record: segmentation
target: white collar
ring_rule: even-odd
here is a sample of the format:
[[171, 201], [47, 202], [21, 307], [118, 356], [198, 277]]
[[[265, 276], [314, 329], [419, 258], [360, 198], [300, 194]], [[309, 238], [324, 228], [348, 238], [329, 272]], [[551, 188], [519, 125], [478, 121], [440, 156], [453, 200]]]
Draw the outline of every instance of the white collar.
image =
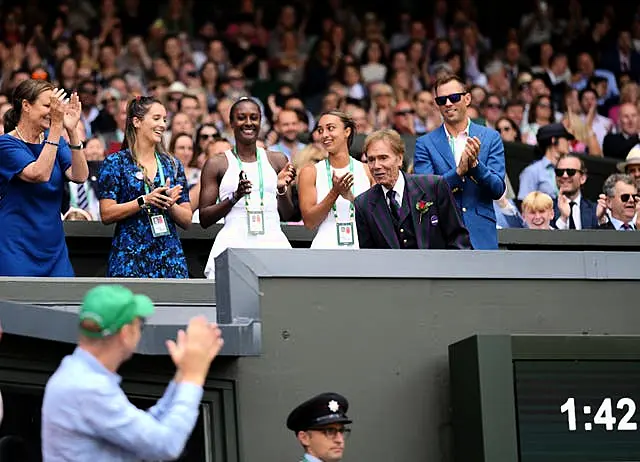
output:
[[[395, 184], [392, 189], [396, 192], [398, 204], [401, 206], [402, 202], [405, 185], [406, 181], [405, 181], [403, 173], [399, 171], [399, 175], [397, 179]], [[382, 185], [383, 192], [386, 200], [389, 189]]]
[[[469, 133], [471, 120], [468, 117], [467, 121], [467, 125], [465, 129], [457, 135], [459, 136], [462, 134], [469, 136]], [[448, 131], [446, 126], [447, 125], [443, 123], [443, 127], [447, 138], [451, 138], [452, 136]]]

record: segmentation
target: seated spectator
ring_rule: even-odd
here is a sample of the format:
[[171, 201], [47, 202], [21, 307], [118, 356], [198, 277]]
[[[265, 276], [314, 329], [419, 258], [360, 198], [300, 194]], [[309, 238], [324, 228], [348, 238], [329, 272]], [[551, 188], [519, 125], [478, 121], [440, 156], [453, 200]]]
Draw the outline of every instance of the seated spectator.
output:
[[619, 115], [619, 133], [608, 133], [604, 139], [603, 146], [604, 155], [607, 157], [621, 160], [625, 158], [631, 149], [640, 142], [640, 119], [637, 105], [630, 103], [625, 103], [620, 106]]
[[503, 116], [498, 119], [495, 124], [495, 129], [499, 132], [503, 142], [521, 142], [521, 136], [519, 128], [515, 122], [511, 119], [507, 117]]
[[95, 220], [91, 214], [85, 210], [73, 207], [71, 207], [67, 212], [63, 214], [62, 219], [64, 221], [91, 221]]
[[545, 95], [543, 95], [533, 100], [528, 115], [528, 121], [522, 129], [522, 138], [523, 142], [532, 145], [536, 145], [538, 130], [542, 127], [555, 122], [555, 117], [550, 97]]
[[273, 151], [278, 151], [283, 153], [289, 161], [293, 161], [298, 153], [306, 146], [297, 139], [302, 133], [302, 125], [300, 122], [299, 116], [296, 111], [284, 109], [280, 111], [276, 119], [275, 126], [275, 131], [278, 136], [278, 141], [269, 148]]
[[640, 189], [640, 143], [630, 150], [624, 162], [617, 163], [617, 167], [620, 172], [631, 176], [634, 180], [636, 187]]
[[553, 206], [553, 200], [549, 195], [539, 191], [533, 191], [525, 197], [521, 205], [523, 217], [529, 229], [533, 229], [548, 230], [552, 229], [550, 225], [554, 215]]
[[603, 186], [604, 198], [608, 212], [605, 216], [605, 222], [600, 225], [599, 229], [623, 231], [633, 231], [637, 230], [638, 223], [635, 222], [640, 206], [640, 198], [634, 180], [629, 175], [616, 173], [609, 176], [606, 180]]
[[564, 155], [569, 153], [569, 141], [575, 138], [568, 132], [562, 124], [554, 123], [543, 127], [539, 131], [537, 137], [538, 142], [537, 149], [545, 155], [541, 159], [532, 163], [521, 172], [520, 177], [520, 188], [518, 193], [518, 197], [521, 201], [530, 193], [534, 191], [539, 191], [547, 194], [552, 197], [557, 197], [557, 188], [554, 169], [560, 156]]
[[506, 191], [500, 199], [494, 201], [494, 211], [496, 215], [496, 229], [515, 228], [526, 228], [526, 224], [512, 199], [508, 197], [508, 191]]
[[596, 204], [583, 197], [582, 188], [587, 179], [586, 165], [581, 158], [573, 154], [562, 155], [558, 161], [555, 169], [556, 181], [559, 192], [558, 196], [554, 203], [554, 215], [553, 226], [558, 229], [568, 229], [572, 230], [593, 229], [598, 227], [599, 219], [603, 217], [605, 210], [602, 206], [597, 208]]

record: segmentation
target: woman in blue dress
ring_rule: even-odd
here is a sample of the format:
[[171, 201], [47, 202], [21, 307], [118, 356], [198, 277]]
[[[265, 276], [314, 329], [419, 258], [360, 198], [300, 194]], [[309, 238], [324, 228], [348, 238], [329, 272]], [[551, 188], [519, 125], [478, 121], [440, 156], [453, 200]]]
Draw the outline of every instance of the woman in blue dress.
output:
[[176, 225], [186, 229], [191, 225], [192, 214], [184, 170], [181, 163], [168, 153], [162, 142], [166, 126], [166, 109], [159, 101], [151, 97], [137, 97], [128, 104], [124, 141], [121, 150], [111, 155], [105, 160], [98, 179], [101, 218], [104, 224], [117, 223], [108, 264], [107, 277], [169, 278], [188, 278], [186, 261], [178, 234]]
[[[41, 80], [26, 80], [17, 86], [12, 96], [12, 107], [5, 115], [5, 134], [0, 137], [0, 276], [74, 277], [74, 272], [69, 259], [61, 217], [61, 208], [64, 183], [69, 180], [78, 183], [86, 181], [88, 174], [88, 167], [77, 130], [81, 112], [81, 104], [75, 92], [68, 101], [64, 90], [55, 88], [48, 82]], [[63, 130], [67, 133], [69, 144], [63, 137]]]

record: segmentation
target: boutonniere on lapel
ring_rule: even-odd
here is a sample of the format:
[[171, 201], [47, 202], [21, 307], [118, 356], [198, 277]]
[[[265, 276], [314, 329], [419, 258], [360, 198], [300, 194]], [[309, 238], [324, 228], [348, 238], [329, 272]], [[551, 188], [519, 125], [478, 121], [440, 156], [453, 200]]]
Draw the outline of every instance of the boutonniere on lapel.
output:
[[419, 223], [421, 223], [422, 218], [423, 214], [425, 214], [433, 204], [433, 202], [429, 202], [421, 200], [422, 201], [417, 202], [416, 207], [417, 211], [420, 213], [419, 218]]

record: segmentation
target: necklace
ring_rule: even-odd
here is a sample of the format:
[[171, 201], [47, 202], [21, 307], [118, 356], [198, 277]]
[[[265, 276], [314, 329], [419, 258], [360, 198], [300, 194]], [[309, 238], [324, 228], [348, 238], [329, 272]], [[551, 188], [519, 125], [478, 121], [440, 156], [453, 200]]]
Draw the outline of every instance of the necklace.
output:
[[[16, 125], [15, 131], [18, 136], [20, 139], [21, 140], [26, 143], [29, 143], [23, 136], [17, 126]], [[42, 143], [44, 138], [44, 134], [42, 133], [40, 133], [38, 137], [38, 142], [41, 143]]]

